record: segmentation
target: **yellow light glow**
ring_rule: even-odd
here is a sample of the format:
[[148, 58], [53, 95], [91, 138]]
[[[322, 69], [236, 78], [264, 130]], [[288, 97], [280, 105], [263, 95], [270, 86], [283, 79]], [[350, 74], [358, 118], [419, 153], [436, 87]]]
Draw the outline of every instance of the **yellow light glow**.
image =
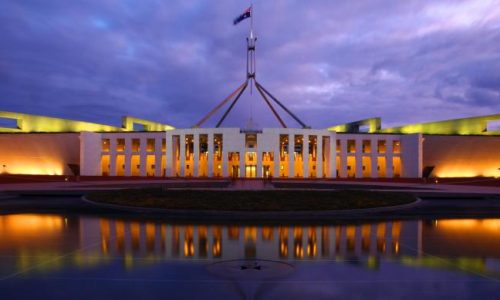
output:
[[0, 222], [2, 225], [0, 228], [0, 236], [9, 234], [15, 236], [27, 234], [36, 234], [48, 232], [60, 231], [63, 227], [63, 218], [58, 216], [44, 215], [26, 214], [28, 215], [12, 215], [0, 216]]
[[486, 230], [491, 231], [500, 232], [500, 219], [485, 219], [481, 220], [471, 219], [452, 219], [448, 220], [440, 220], [436, 222], [436, 227], [452, 230]]

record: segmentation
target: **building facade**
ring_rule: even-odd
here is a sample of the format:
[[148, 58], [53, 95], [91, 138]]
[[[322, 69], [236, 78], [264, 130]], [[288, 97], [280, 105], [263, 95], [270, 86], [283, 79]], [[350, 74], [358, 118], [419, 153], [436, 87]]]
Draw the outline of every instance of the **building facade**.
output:
[[391, 134], [338, 134], [327, 130], [266, 128], [258, 131], [247, 131], [236, 128], [205, 128], [172, 130], [162, 133], [158, 132], [116, 133], [94, 133], [86, 132], [81, 134], [81, 175], [92, 176], [108, 175], [113, 176], [144, 176], [266, 178], [342, 178], [419, 177], [422, 166], [422, 136], [418, 134], [403, 135]]
[[[237, 128], [199, 128], [177, 129], [171, 126], [129, 117], [124, 117], [122, 128], [83, 122], [32, 116], [21, 114], [16, 128], [0, 128], [0, 174], [11, 174], [109, 176], [237, 178], [422, 178], [424, 169], [429, 169], [432, 176], [449, 177], [500, 176], [500, 136], [495, 132], [486, 130], [486, 120], [499, 120], [500, 115], [459, 120], [460, 130], [469, 130], [469, 134], [456, 134], [452, 122], [448, 120], [444, 131], [438, 131], [436, 125], [419, 126], [420, 132], [405, 132], [415, 126], [406, 127], [402, 130], [380, 129], [380, 120], [375, 118], [324, 129], [294, 128], [266, 128], [258, 130], [248, 130]], [[364, 133], [360, 127], [368, 123], [370, 128]], [[425, 130], [426, 126], [433, 130], [431, 135]], [[12, 112], [8, 117], [16, 117]]]

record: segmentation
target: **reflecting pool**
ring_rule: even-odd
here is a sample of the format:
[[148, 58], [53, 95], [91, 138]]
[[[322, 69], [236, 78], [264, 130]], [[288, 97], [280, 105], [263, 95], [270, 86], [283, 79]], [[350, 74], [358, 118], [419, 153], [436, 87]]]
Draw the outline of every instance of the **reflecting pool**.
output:
[[64, 215], [19, 214], [0, 216], [0, 299], [38, 298], [101, 299], [362, 299], [442, 299], [447, 296], [456, 299], [497, 299], [500, 294], [500, 219], [453, 219], [365, 222], [358, 221], [322, 225], [200, 224]]

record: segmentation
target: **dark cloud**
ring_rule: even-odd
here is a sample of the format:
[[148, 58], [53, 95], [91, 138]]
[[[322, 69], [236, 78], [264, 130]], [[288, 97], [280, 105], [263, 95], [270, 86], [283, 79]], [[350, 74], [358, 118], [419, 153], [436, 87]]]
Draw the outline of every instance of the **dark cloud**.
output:
[[[385, 0], [339, 1], [254, 1], [256, 31], [258, 35], [257, 56], [258, 81], [314, 128], [381, 115], [387, 125], [393, 125], [499, 112], [500, 66], [500, 1], [389, 1]], [[244, 80], [245, 56], [245, 35], [248, 30], [248, 20], [237, 26], [231, 26], [232, 19], [244, 9], [246, 3], [226, 0], [216, 1], [167, 1], [109, 0], [67, 1], [46, 0], [12, 1], [3, 2], [0, 12], [0, 27], [2, 31], [0, 42], [0, 109], [118, 124], [123, 114], [170, 123], [179, 127], [191, 126]], [[261, 126], [278, 126], [266, 105], [254, 90], [252, 95], [244, 95], [226, 122], [226, 126], [242, 126], [250, 116]], [[213, 125], [221, 115], [221, 111], [207, 125]], [[285, 117], [287, 124], [297, 126], [291, 118]]]

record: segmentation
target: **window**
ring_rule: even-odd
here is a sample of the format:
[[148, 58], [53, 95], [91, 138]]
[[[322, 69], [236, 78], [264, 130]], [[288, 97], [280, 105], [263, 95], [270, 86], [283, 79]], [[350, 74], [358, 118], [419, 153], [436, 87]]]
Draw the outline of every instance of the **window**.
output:
[[133, 152], [137, 152], [140, 151], [140, 139], [132, 139], [132, 150]]
[[246, 148], [253, 148], [257, 147], [257, 135], [255, 134], [246, 134], [245, 139]]
[[355, 140], [348, 140], [347, 143], [347, 147], [348, 153], [354, 153], [356, 152], [355, 145]]
[[379, 140], [377, 145], [378, 151], [378, 153], [385, 153], [386, 151], [386, 141], [384, 140]]
[[117, 145], [116, 150], [120, 152], [120, 151], [124, 151], [125, 149], [125, 140], [126, 139], [121, 138], [117, 139]]
[[395, 140], [394, 142], [393, 140], [393, 153], [400, 153], [401, 149], [400, 141], [399, 140]]
[[110, 139], [102, 139], [102, 150], [103, 152], [107, 152], [110, 151]]
[[371, 151], [371, 141], [369, 140], [363, 140], [362, 145], [362, 152], [365, 153], [370, 153]]
[[146, 144], [146, 150], [149, 152], [154, 152], [155, 150], [155, 139], [147, 139]]

